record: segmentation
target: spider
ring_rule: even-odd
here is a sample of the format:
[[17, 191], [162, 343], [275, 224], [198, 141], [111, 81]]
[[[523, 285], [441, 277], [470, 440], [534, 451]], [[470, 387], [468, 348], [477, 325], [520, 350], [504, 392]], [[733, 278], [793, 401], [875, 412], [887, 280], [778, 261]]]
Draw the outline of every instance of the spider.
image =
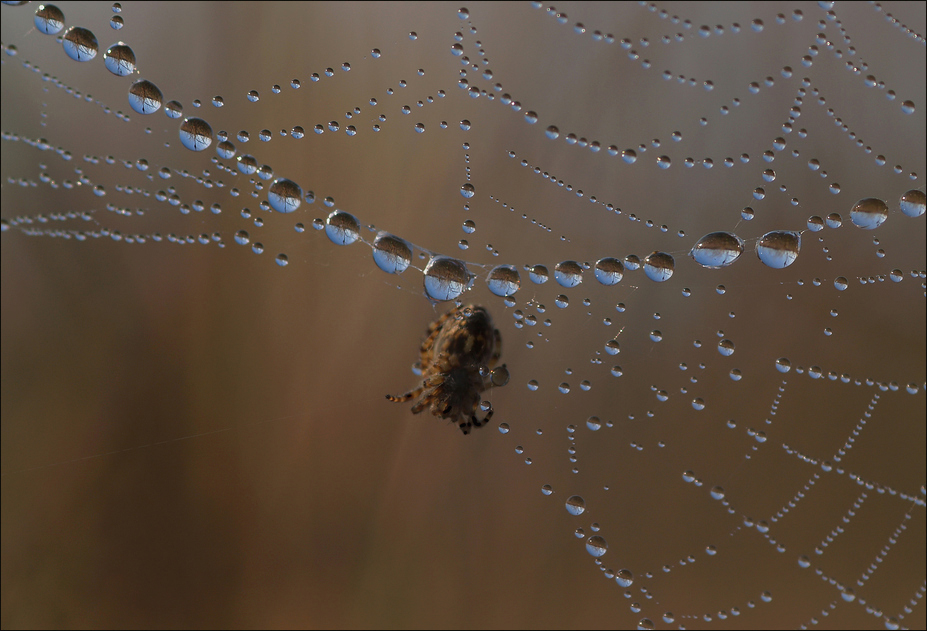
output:
[[481, 421], [475, 413], [483, 391], [490, 387], [504, 385], [507, 372], [504, 365], [490, 373], [501, 354], [501, 337], [486, 309], [480, 306], [469, 305], [457, 308], [441, 316], [429, 325], [427, 336], [421, 347], [422, 384], [417, 388], [400, 396], [385, 395], [392, 402], [403, 402], [421, 396], [411, 409], [413, 414], [418, 414], [429, 406], [434, 417], [449, 419], [456, 422], [465, 436], [472, 427], [480, 427], [491, 419], [493, 412], [491, 407]]

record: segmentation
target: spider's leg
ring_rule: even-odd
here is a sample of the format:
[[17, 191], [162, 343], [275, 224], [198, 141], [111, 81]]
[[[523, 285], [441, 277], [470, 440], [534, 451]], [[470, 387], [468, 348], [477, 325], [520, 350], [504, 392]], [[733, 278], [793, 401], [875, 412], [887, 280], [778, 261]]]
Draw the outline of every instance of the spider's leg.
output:
[[398, 396], [391, 395], [387, 394], [386, 399], [393, 402], [404, 402], [418, 396], [423, 392], [424, 386], [422, 386], [417, 389], [406, 393], [402, 395]]
[[498, 329], [494, 329], [494, 350], [488, 364], [490, 368], [494, 367], [500, 358], [502, 351], [502, 344], [501, 335]]

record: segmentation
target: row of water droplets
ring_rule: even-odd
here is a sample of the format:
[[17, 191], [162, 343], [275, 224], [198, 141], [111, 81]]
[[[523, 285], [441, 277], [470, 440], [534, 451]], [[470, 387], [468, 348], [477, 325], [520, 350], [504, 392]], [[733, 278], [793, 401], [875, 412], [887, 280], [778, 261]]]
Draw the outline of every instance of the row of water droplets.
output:
[[[335, 209], [324, 220], [314, 219], [313, 227], [324, 230], [331, 241], [344, 246], [360, 240], [372, 248], [375, 263], [386, 273], [401, 274], [411, 265], [414, 246], [410, 242], [381, 230], [372, 241], [361, 237], [361, 224], [353, 214]], [[632, 254], [623, 259], [604, 257], [592, 265], [569, 260], [554, 265], [554, 277], [564, 287], [574, 287], [582, 282], [583, 271], [594, 268], [597, 281], [610, 286], [621, 281], [625, 272], [642, 268], [649, 279], [660, 283], [672, 277], [676, 258], [669, 252], [655, 251], [642, 259]], [[435, 301], [453, 300], [472, 287], [476, 276], [469, 267], [484, 267], [418, 247], [419, 251], [430, 258], [423, 271], [426, 296]], [[732, 232], [716, 231], [701, 237], [688, 253], [703, 267], [716, 269], [734, 263], [744, 251], [744, 240]], [[795, 261], [801, 249], [801, 231], [779, 230], [766, 233], [755, 241], [755, 251], [762, 262], [771, 267], [784, 268]], [[295, 212], [303, 201], [314, 202], [315, 194], [286, 178], [275, 178], [267, 190], [267, 202], [272, 209], [283, 214]], [[91, 30], [71, 26], [60, 39], [67, 55], [76, 61], [89, 61], [97, 55], [98, 43]], [[235, 159], [238, 172], [247, 176], [257, 174], [263, 179], [273, 178], [273, 168], [259, 165], [249, 153], [236, 156], [237, 150], [226, 132], [220, 132], [216, 151], [220, 159]], [[178, 132], [182, 144], [191, 151], [203, 151], [211, 146], [215, 137], [211, 127], [204, 118], [190, 117], [182, 120]], [[164, 99], [160, 88], [142, 78], [131, 85], [128, 92], [129, 105], [139, 114], [148, 115], [160, 110]], [[520, 273], [514, 264], [492, 266], [485, 278], [488, 289], [499, 296], [511, 297], [520, 288]], [[888, 217], [888, 207], [882, 200], [868, 199], [859, 201], [850, 212], [853, 224], [869, 230], [879, 226]], [[136, 73], [135, 52], [121, 41], [109, 48], [103, 58], [108, 70], [119, 77]], [[64, 29], [64, 14], [54, 5], [41, 5], [35, 15], [36, 28], [52, 36]], [[900, 211], [914, 217], [924, 212], [924, 193], [912, 189], [901, 196]], [[534, 283], [544, 283], [550, 275], [547, 265], [523, 266]], [[482, 96], [493, 99], [492, 92], [469, 86], [464, 70], [459, 85], [475, 98]], [[183, 107], [178, 101], [165, 103], [165, 113], [172, 118], [181, 118]], [[598, 150], [599, 143], [569, 134], [566, 142]], [[498, 100], [518, 112], [522, 105], [506, 93]], [[457, 32], [451, 53], [461, 57], [463, 34]], [[461, 188], [461, 196], [470, 199], [476, 194], [474, 185], [468, 181]], [[242, 245], [251, 243], [250, 234], [240, 229], [234, 240]], [[626, 163], [636, 162], [636, 151], [629, 149], [622, 152]], [[113, 28], [123, 27], [118, 2], [112, 9], [120, 19], [111, 21]], [[808, 219], [808, 228], [815, 231], [822, 222], [815, 216]], [[840, 216], [832, 212], [827, 225], [839, 226]], [[547, 128], [547, 137], [557, 138], [560, 133], [554, 125]], [[656, 164], [667, 169], [671, 159], [661, 155]], [[532, 124], [538, 121], [538, 115], [530, 110], [524, 118]], [[246, 97], [254, 103], [260, 99], [259, 92], [251, 90]], [[287, 265], [288, 257], [282, 253], [275, 258], [279, 265]], [[305, 132], [296, 126], [291, 133], [294, 138], [301, 138]], [[240, 142], [247, 142], [250, 134], [244, 130], [237, 135]], [[256, 253], [263, 253], [264, 245], [256, 241], [252, 246]], [[217, 96], [211, 100], [216, 107], [224, 105], [224, 98]], [[215, 235], [207, 239], [200, 235], [199, 242], [223, 241]], [[752, 219], [752, 208], [740, 212], [743, 219]], [[337, 120], [327, 124], [330, 132], [339, 130]], [[270, 141], [271, 132], [263, 129], [259, 138]], [[476, 228], [471, 220], [464, 223], [465, 233]], [[470, 11], [459, 9], [458, 16], [468, 20]], [[494, 78], [487, 67], [482, 73], [484, 80]], [[4, 222], [4, 228], [18, 226], [18, 221]], [[461, 129], [470, 129], [470, 121], [460, 121]], [[481, 44], [477, 42], [483, 63], [487, 63]], [[753, 195], [760, 200], [765, 194], [758, 188]], [[184, 208], [174, 194], [169, 201]], [[380, 57], [379, 49], [372, 49], [371, 58]], [[291, 87], [299, 89], [299, 79], [292, 79]], [[502, 91], [501, 83], [494, 83], [492, 91]], [[613, 43], [614, 38], [607, 35], [599, 40]], [[354, 126], [347, 127], [348, 136], [356, 134]], [[620, 214], [621, 210], [610, 204], [602, 204]], [[160, 170], [162, 178], [171, 171], [165, 167]], [[341, 70], [350, 71], [350, 63], [344, 62]], [[315, 126], [316, 134], [324, 131], [322, 124]], [[617, 150], [610, 146], [608, 153], [617, 156]], [[303, 224], [296, 224], [296, 231], [303, 231]], [[468, 57], [462, 57], [464, 65], [470, 64]], [[326, 198], [326, 205], [333, 206], [333, 200]], [[192, 242], [189, 237], [175, 242]], [[335, 71], [325, 69], [328, 77]], [[29, 234], [43, 234], [32, 229]], [[471, 68], [481, 70], [475, 62]], [[144, 242], [144, 236], [133, 240]], [[682, 137], [674, 133], [674, 141]]]

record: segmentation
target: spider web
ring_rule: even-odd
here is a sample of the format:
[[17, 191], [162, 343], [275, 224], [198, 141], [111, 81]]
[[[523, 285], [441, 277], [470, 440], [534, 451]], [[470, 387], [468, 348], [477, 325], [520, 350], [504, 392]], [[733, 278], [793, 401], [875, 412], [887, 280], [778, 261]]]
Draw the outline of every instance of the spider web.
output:
[[[3, 6], [2, 235], [3, 626], [200, 626], [841, 627], [924, 628], [925, 240], [923, 215], [900, 199], [924, 199], [924, 3], [528, 4], [451, 5], [124, 3], [118, 13], [96, 3], [60, 3], [66, 27], [84, 26], [100, 41], [95, 59], [78, 64], [34, 25], [35, 6]], [[439, 255], [465, 262], [464, 276], [435, 275], [431, 293], [487, 306], [500, 330], [511, 382], [488, 392], [494, 420], [470, 436], [382, 399], [416, 384], [410, 370], [428, 323], [450, 307], [425, 296], [426, 265]], [[744, 254], [719, 270], [702, 266], [689, 254], [704, 235], [722, 232], [743, 240]], [[801, 250], [791, 265], [776, 270], [756, 255], [778, 230], [801, 235]], [[380, 230], [409, 245], [409, 268], [387, 275], [371, 255]], [[104, 52], [120, 39], [134, 50], [138, 72], [119, 78], [105, 69]], [[161, 108], [146, 116], [130, 108], [126, 93], [141, 78], [162, 91]], [[185, 117], [208, 121], [213, 141], [203, 152], [186, 149], [178, 132]], [[870, 197], [887, 202], [887, 220], [872, 231], [853, 206]], [[299, 185], [301, 202], [292, 214], [274, 211], [280, 178]], [[618, 260], [624, 277], [612, 286], [597, 279]], [[183, 105], [181, 119], [163, 114], [172, 99]]]

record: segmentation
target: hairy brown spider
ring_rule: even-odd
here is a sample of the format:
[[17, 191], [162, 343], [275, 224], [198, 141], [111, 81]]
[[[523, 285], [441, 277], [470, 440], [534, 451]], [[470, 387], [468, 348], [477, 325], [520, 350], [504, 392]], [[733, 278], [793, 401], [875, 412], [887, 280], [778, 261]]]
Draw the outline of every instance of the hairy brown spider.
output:
[[471, 427], [480, 427], [491, 419], [493, 412], [491, 406], [482, 420], [477, 419], [476, 412], [483, 391], [496, 385], [504, 385], [507, 374], [504, 366], [491, 373], [501, 354], [501, 337], [486, 309], [480, 306], [469, 305], [457, 308], [441, 316], [429, 325], [427, 336], [421, 347], [421, 364], [423, 381], [418, 388], [400, 396], [385, 395], [392, 402], [404, 402], [416, 397], [421, 397], [410, 409], [415, 415], [429, 406], [435, 417], [449, 419], [456, 423], [464, 434], [468, 434]]

